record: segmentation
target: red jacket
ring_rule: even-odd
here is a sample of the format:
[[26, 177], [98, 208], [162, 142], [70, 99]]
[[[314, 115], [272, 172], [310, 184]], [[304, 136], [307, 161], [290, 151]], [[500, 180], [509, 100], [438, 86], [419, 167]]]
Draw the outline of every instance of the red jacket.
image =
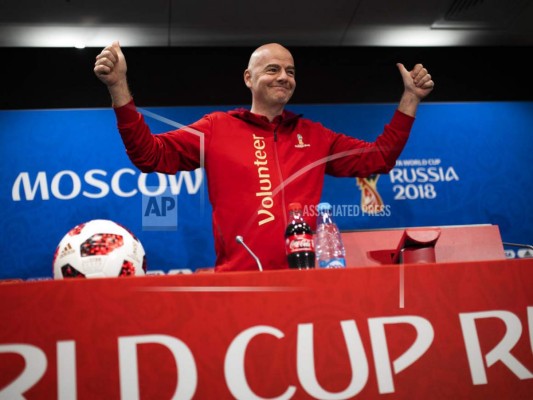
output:
[[[256, 270], [257, 266], [254, 260], [235, 239], [239, 234], [260, 259], [264, 270], [288, 268], [285, 252], [284, 233], [288, 220], [287, 207], [290, 202], [298, 202], [312, 210], [320, 201], [325, 173], [341, 177], [364, 177], [374, 173], [387, 173], [393, 168], [408, 138], [414, 119], [398, 111], [375, 142], [369, 143], [330, 130], [318, 123], [286, 111], [271, 123], [264, 117], [241, 109], [228, 112], [213, 112], [189, 126], [204, 135], [204, 161], [209, 197], [213, 211], [212, 219], [216, 256], [216, 271]], [[132, 100], [128, 105], [115, 109], [120, 133], [130, 159], [141, 171], [174, 174], [181, 170], [193, 170], [201, 166], [200, 137], [183, 129], [152, 135], [141, 114], [137, 112]], [[308, 223], [315, 229], [315, 218], [308, 218]]]

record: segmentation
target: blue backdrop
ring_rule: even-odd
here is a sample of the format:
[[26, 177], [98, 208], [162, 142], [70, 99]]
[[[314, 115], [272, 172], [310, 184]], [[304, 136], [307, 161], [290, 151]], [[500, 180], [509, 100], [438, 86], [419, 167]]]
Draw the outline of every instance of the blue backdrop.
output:
[[[117, 131], [114, 113], [109, 109], [69, 109], [63, 110], [0, 111], [1, 166], [0, 225], [2, 233], [0, 278], [38, 279], [52, 276], [52, 261], [55, 248], [65, 233], [78, 223], [98, 218], [114, 220], [126, 226], [139, 237], [147, 253], [149, 269], [154, 272], [212, 266], [214, 258], [210, 213], [203, 171], [185, 172], [172, 176], [140, 173], [129, 161]], [[533, 152], [533, 102], [493, 102], [487, 103], [429, 103], [421, 105], [410, 139], [394, 170], [369, 182], [383, 201], [381, 212], [373, 215], [364, 212], [361, 203], [362, 189], [353, 178], [327, 178], [322, 198], [336, 206], [336, 220], [342, 230], [489, 223], [498, 225], [504, 242], [533, 243], [533, 219], [529, 189], [533, 176], [530, 157]], [[389, 120], [396, 104], [347, 104], [343, 105], [293, 105], [289, 108], [334, 130], [372, 141]], [[168, 131], [178, 124], [191, 123], [210, 111], [230, 109], [235, 107], [166, 107], [148, 109], [146, 119], [154, 132]], [[177, 204], [164, 218], [149, 218], [150, 199], [166, 197]], [[508, 256], [518, 255], [518, 250], [509, 248]]]

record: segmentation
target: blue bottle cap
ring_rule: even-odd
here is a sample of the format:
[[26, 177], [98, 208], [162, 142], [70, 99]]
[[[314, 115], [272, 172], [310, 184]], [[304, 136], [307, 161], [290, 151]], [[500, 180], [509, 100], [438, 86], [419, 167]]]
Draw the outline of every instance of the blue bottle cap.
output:
[[319, 203], [317, 207], [318, 212], [321, 213], [325, 212], [333, 210], [332, 209], [332, 207], [330, 203], [326, 202], [321, 202], [323, 203]]

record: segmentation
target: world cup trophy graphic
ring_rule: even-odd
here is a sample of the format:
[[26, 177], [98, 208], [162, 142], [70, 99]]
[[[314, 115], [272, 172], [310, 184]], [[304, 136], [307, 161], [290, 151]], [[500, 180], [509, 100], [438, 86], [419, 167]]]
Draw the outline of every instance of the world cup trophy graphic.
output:
[[363, 213], [370, 214], [375, 214], [381, 212], [384, 208], [384, 204], [382, 199], [377, 189], [377, 182], [379, 178], [380, 174], [373, 174], [365, 178], [356, 178], [356, 182], [361, 191], [361, 209]]

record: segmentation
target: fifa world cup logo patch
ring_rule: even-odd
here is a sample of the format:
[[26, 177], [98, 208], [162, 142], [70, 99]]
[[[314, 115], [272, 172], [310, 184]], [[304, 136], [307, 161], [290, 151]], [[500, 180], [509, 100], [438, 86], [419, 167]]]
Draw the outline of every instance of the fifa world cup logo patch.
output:
[[295, 146], [297, 148], [301, 148], [310, 147], [310, 144], [304, 143], [303, 138], [304, 137], [300, 134], [297, 134], [298, 145], [297, 143]]
[[377, 182], [379, 178], [380, 174], [373, 174], [366, 178], [356, 178], [356, 182], [359, 187], [361, 191], [361, 208], [363, 212], [369, 214], [373, 214], [381, 212], [384, 208], [384, 204], [382, 199], [377, 189]]

